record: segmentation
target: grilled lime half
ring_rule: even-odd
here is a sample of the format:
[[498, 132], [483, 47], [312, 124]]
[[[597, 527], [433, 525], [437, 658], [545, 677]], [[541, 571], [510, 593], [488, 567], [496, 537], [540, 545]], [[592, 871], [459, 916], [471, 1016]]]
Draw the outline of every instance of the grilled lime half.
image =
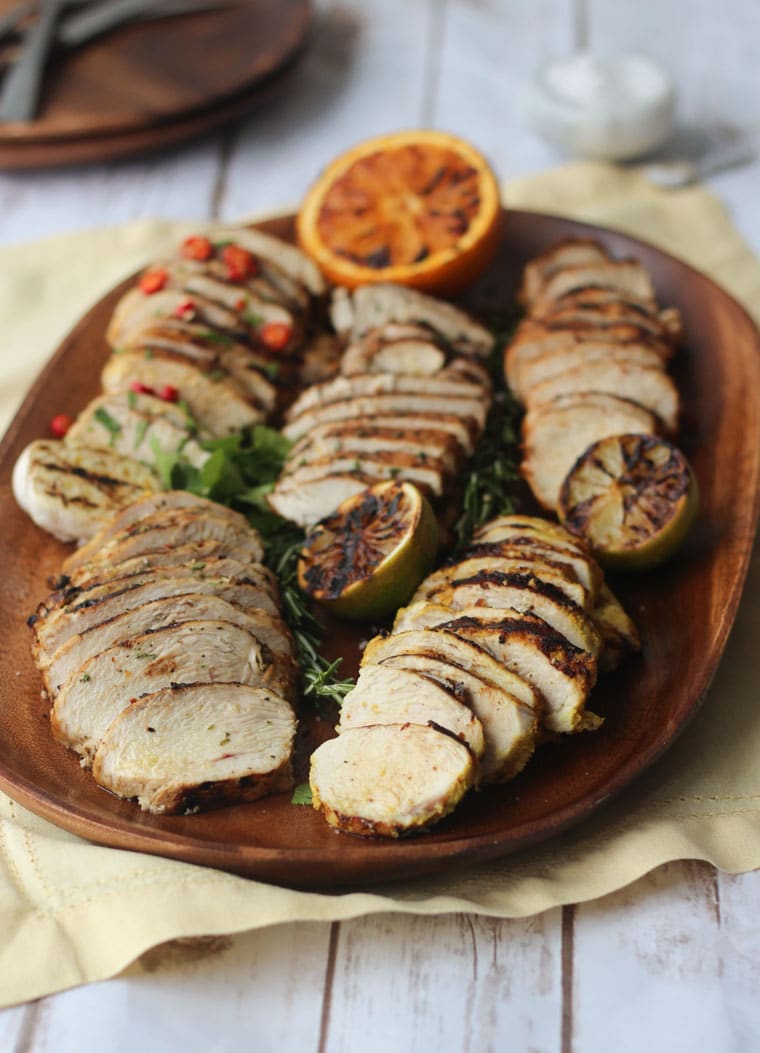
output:
[[651, 435], [625, 434], [601, 439], [589, 447], [578, 459], [564, 481], [559, 500], [559, 515], [565, 527], [585, 540], [603, 566], [612, 570], [635, 571], [649, 569], [663, 563], [678, 549], [692, 526], [698, 510], [698, 490], [694, 473], [682, 452], [666, 440]]
[[300, 587], [316, 601], [342, 617], [363, 621], [379, 620], [393, 613], [407, 602], [434, 562], [438, 544], [438, 529], [435, 514], [423, 494], [411, 483], [392, 481], [377, 484], [342, 503], [336, 511], [316, 525], [308, 535], [298, 563], [298, 579]]

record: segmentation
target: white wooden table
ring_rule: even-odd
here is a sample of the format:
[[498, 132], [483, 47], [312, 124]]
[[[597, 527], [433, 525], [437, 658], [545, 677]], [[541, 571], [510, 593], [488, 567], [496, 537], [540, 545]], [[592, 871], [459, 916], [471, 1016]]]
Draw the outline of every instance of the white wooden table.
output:
[[[607, 899], [516, 922], [469, 916], [426, 918], [386, 915], [341, 924], [289, 924], [239, 938], [207, 940], [179, 961], [170, 947], [149, 952], [148, 971], [0, 1012], [0, 1050], [6, 1053], [78, 1053], [82, 1050], [205, 1053], [248, 1049], [325, 1053], [352, 1052], [529, 1050], [544, 1053], [757, 1049], [760, 1026], [760, 872], [731, 878], [705, 865], [686, 862], [668, 865]], [[332, 155], [362, 137], [401, 127], [431, 125], [462, 133], [486, 151], [503, 177], [544, 168], [560, 159], [525, 127], [518, 104], [526, 78], [539, 63], [588, 40], [597, 47], [644, 50], [671, 70], [679, 86], [682, 122], [698, 130], [719, 125], [746, 126], [760, 119], [757, 43], [760, 26], [758, 0], [629, 0], [322, 0], [310, 49], [284, 93], [265, 110], [230, 129], [170, 153], [128, 163], [36, 174], [0, 174], [0, 243], [12, 243], [71, 229], [112, 224], [143, 216], [231, 219], [297, 202], [316, 171]], [[760, 252], [760, 162], [711, 179], [754, 251]]]

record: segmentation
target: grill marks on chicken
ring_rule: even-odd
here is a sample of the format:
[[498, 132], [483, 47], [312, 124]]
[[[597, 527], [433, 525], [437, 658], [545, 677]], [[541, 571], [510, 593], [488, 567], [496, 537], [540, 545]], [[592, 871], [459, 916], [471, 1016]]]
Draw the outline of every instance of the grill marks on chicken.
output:
[[337, 331], [349, 344], [341, 362], [340, 376], [308, 388], [288, 410], [284, 434], [294, 442], [283, 473], [268, 501], [277, 513], [308, 527], [332, 512], [340, 501], [383, 479], [397, 477], [415, 483], [434, 500], [445, 500], [454, 488], [457, 474], [481, 435], [491, 403], [491, 385], [482, 361], [493, 343], [489, 333], [460, 310], [427, 296], [391, 285], [379, 285], [334, 295], [333, 316]]
[[175, 454], [198, 469], [210, 458], [203, 441], [230, 436], [277, 416], [298, 380], [313, 333], [318, 304], [326, 289], [316, 268], [298, 249], [266, 235], [244, 229], [225, 229], [187, 239], [174, 255], [150, 266], [117, 304], [105, 335], [113, 351], [101, 374], [103, 394], [88, 403], [61, 441], [29, 447], [20, 457], [14, 473], [14, 494], [33, 520], [65, 540], [87, 541], [113, 512], [135, 500], [143, 490], [161, 489], [159, 466]]
[[35, 635], [33, 652], [52, 703], [51, 725], [56, 738], [78, 752], [99, 783], [121, 796], [136, 797], [144, 809], [167, 812], [254, 798], [289, 785], [295, 722], [293, 710], [297, 672], [293, 639], [279, 612], [279, 591], [274, 575], [258, 562], [263, 551], [259, 537], [240, 514], [184, 492], [154, 494], [126, 507], [66, 564], [57, 588], [29, 619]]
[[[461, 779], [453, 776], [441, 786], [432, 808], [429, 782], [421, 776], [407, 784], [402, 810], [387, 781], [394, 777], [396, 754], [407, 756], [407, 741], [402, 744], [401, 729], [433, 727], [467, 746], [474, 765], [473, 783], [503, 782], [523, 769], [543, 734], [566, 734], [596, 729], [602, 720], [586, 708], [599, 668], [611, 669], [626, 652], [639, 648], [635, 627], [603, 582], [601, 571], [579, 540], [555, 523], [520, 515], [500, 517], [481, 527], [461, 559], [434, 572], [423, 582], [408, 607], [398, 612], [391, 634], [374, 638], [365, 648], [358, 685], [345, 697], [337, 730], [341, 744], [320, 746], [312, 758], [311, 781], [314, 801], [334, 826], [354, 834], [401, 833], [423, 824], [423, 820], [408, 821], [408, 815], [425, 816], [428, 823], [450, 812], [462, 795]], [[385, 765], [374, 762], [363, 771], [358, 758], [359, 749], [376, 750], [385, 749]], [[334, 770], [338, 762], [351, 772], [350, 786], [347, 773]], [[410, 801], [411, 785], [419, 800]]]
[[570, 468], [592, 443], [609, 436], [624, 433], [676, 433], [680, 408], [679, 394], [665, 370], [683, 333], [677, 309], [659, 309], [649, 273], [635, 260], [613, 260], [599, 243], [589, 239], [571, 239], [554, 246], [524, 267], [520, 298], [528, 313], [504, 353], [504, 367], [508, 385], [527, 410], [523, 423], [524, 462], [521, 470], [538, 500], [546, 509], [556, 510], [561, 484]]

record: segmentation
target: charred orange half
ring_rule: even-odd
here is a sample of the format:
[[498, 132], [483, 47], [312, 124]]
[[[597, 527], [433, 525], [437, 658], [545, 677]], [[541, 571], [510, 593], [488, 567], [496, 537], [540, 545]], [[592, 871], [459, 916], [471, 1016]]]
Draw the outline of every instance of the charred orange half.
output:
[[502, 225], [498, 183], [483, 155], [458, 137], [438, 131], [420, 130], [392, 134], [365, 141], [338, 157], [326, 168], [308, 192], [297, 218], [297, 233], [302, 248], [313, 257], [329, 280], [351, 288], [370, 282], [393, 282], [435, 293], [452, 293], [475, 279], [488, 265], [497, 247]]

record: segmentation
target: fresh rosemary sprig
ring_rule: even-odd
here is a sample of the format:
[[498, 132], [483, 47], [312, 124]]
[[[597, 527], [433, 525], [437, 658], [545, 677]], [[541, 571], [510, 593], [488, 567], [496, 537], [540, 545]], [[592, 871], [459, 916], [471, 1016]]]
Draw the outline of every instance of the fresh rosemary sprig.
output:
[[483, 434], [468, 467], [468, 474], [462, 497], [462, 507], [453, 527], [455, 541], [452, 556], [457, 556], [468, 546], [476, 529], [491, 518], [514, 512], [516, 503], [515, 485], [519, 479], [517, 451], [518, 435], [517, 426], [521, 412], [519, 405], [506, 387], [503, 374], [503, 349], [517, 321], [514, 316], [493, 324], [494, 344], [488, 363], [493, 385], [494, 396]]

